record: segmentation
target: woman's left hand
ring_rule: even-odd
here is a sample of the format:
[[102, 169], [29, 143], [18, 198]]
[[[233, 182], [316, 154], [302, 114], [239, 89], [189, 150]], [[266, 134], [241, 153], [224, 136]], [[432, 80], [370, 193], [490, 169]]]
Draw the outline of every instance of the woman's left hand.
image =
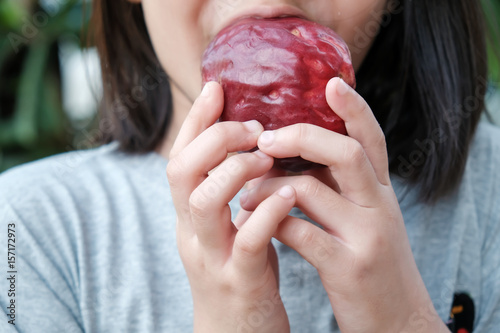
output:
[[399, 204], [390, 182], [385, 137], [371, 110], [362, 97], [340, 79], [336, 78], [330, 81], [326, 89], [327, 100], [330, 106], [345, 121], [348, 137], [313, 125], [297, 124], [261, 134], [258, 143], [260, 150], [267, 154], [279, 158], [296, 156], [328, 166], [310, 172], [306, 175], [265, 179], [242, 196], [241, 202], [242, 208], [248, 211], [253, 210], [258, 204], [285, 184], [293, 185], [297, 194], [297, 205], [304, 213], [323, 227], [322, 229], [306, 221], [293, 217], [288, 217], [281, 223], [275, 236], [280, 241], [293, 248], [318, 270], [322, 282], [327, 292], [341, 332], [449, 332], [435, 311], [412, 254]]

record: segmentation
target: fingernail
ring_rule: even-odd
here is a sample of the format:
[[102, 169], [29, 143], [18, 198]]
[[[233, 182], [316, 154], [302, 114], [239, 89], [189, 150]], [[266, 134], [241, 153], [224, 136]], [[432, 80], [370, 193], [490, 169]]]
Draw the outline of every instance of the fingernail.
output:
[[256, 156], [262, 159], [270, 158], [268, 157], [270, 156], [266, 154], [259, 150], [256, 150], [254, 153]]
[[336, 88], [337, 86], [337, 93], [340, 95], [345, 95], [348, 91], [349, 87], [345, 81], [343, 79], [339, 78], [338, 82]]
[[260, 135], [259, 139], [259, 143], [263, 145], [268, 146], [272, 144], [274, 140], [274, 131], [265, 131]]
[[246, 203], [248, 199], [248, 195], [249, 191], [248, 190], [244, 190], [240, 195], [240, 204], [244, 204]]
[[202, 90], [201, 95], [199, 96], [205, 97], [205, 98], [210, 96], [210, 84], [208, 83], [206, 83]]
[[243, 124], [247, 129], [249, 132], [253, 133], [258, 132], [261, 130], [261, 126], [259, 122], [255, 120], [251, 120], [249, 121], [243, 123]]
[[278, 191], [278, 195], [286, 199], [288, 199], [292, 198], [294, 194], [294, 190], [293, 189], [290, 185], [287, 185], [283, 187]]

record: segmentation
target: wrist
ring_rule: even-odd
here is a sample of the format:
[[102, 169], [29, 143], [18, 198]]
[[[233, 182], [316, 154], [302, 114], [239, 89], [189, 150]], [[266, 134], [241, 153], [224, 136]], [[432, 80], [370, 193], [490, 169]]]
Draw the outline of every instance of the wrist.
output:
[[415, 333], [419, 332], [438, 333], [449, 333], [450, 331], [446, 325], [443, 321], [439, 316], [432, 303], [430, 302], [426, 305], [422, 306], [414, 311], [410, 315], [405, 322], [397, 332], [402, 333]]
[[[211, 302], [202, 306], [199, 302], [195, 302], [194, 310], [193, 333], [207, 333], [218, 332], [222, 333], [247, 332], [272, 333], [281, 332], [286, 333], [290, 332], [288, 317], [284, 308], [279, 292], [275, 291], [268, 299], [250, 302], [244, 301], [241, 302], [235, 301], [230, 304], [226, 303], [219, 306]], [[240, 300], [246, 300], [250, 297], [239, 295]]]
[[248, 332], [269, 333], [274, 333], [278, 332], [283, 333], [290, 333], [290, 328], [286, 314], [284, 320], [277, 319], [276, 322], [270, 323], [266, 323], [267, 319], [252, 313], [249, 316], [241, 317], [235, 319], [228, 317], [215, 319], [204, 316], [195, 316], [194, 320], [193, 333], [211, 333], [215, 332], [220, 333]]

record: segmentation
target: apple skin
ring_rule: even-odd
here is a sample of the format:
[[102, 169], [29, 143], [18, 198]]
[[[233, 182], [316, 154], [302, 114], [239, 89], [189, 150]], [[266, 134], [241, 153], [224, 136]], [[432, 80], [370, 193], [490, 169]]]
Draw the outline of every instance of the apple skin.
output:
[[[202, 62], [202, 75], [203, 83], [215, 81], [220, 83], [224, 91], [224, 109], [219, 121], [238, 121], [243, 122], [254, 119], [260, 122], [267, 131], [298, 123], [307, 123], [319, 126], [346, 135], [346, 129], [343, 120], [333, 112], [327, 103], [324, 91], [329, 80], [334, 77], [340, 77], [354, 89], [356, 83], [349, 50], [345, 42], [332, 29], [310, 21], [294, 17], [268, 19], [244, 18], [221, 30], [204, 52]], [[290, 171], [297, 172], [321, 166], [298, 157], [275, 159], [275, 166]]]

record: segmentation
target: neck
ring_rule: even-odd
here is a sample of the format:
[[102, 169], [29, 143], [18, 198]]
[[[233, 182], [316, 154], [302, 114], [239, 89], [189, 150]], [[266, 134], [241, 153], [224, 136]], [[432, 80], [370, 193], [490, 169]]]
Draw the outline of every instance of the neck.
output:
[[169, 158], [170, 152], [184, 120], [191, 108], [193, 103], [190, 97], [187, 96], [184, 92], [179, 89], [177, 85], [170, 83], [173, 101], [172, 118], [166, 136], [162, 142], [155, 151], [163, 157], [167, 159]]

